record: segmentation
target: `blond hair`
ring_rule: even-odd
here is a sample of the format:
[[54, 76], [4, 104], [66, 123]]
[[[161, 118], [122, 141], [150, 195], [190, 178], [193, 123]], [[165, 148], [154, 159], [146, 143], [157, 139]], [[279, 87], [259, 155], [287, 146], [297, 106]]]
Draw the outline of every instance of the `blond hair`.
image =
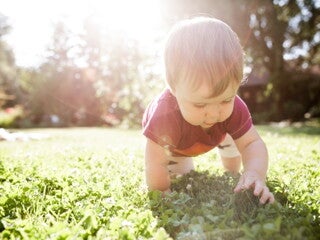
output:
[[208, 17], [198, 17], [182, 21], [175, 25], [169, 34], [165, 47], [164, 57], [166, 73], [166, 81], [169, 88], [173, 91], [179, 82], [184, 81], [183, 84], [187, 84], [196, 89], [205, 81], [212, 90], [212, 97], [218, 96], [226, 90], [230, 83], [240, 84], [243, 77], [243, 51], [236, 33], [225, 23], [217, 19]]

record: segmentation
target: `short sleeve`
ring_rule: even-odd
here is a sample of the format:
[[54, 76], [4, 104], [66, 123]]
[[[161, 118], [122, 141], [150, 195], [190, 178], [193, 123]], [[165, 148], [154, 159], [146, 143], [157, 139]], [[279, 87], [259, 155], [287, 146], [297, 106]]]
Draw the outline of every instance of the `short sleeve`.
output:
[[252, 118], [247, 106], [246, 105], [242, 99], [238, 96], [236, 96], [233, 111], [231, 115], [226, 121], [226, 128], [227, 132], [231, 135], [233, 139], [237, 139], [244, 135], [252, 126], [253, 125], [252, 120]]
[[165, 99], [162, 97], [151, 102], [147, 108], [143, 116], [142, 126], [143, 128], [143, 135], [155, 142], [164, 147], [175, 148], [178, 144], [180, 140], [181, 132], [181, 128], [179, 122], [179, 115], [177, 114], [177, 110], [174, 104], [169, 100]]

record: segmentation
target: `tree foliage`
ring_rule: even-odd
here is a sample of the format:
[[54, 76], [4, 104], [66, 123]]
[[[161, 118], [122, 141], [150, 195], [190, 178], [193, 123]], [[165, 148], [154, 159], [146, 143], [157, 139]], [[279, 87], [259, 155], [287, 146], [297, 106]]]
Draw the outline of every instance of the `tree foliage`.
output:
[[[30, 69], [19, 68], [17, 74], [13, 52], [3, 39], [10, 29], [5, 17], [0, 14], [0, 107], [13, 105], [19, 102], [24, 105], [29, 119], [34, 123], [48, 122], [53, 116], [57, 116], [63, 125], [89, 125], [106, 123], [111, 124], [121, 123], [130, 126], [140, 124], [143, 111], [150, 100], [164, 87], [162, 75], [159, 71], [159, 49], [153, 49], [153, 53], [147, 52], [141, 43], [122, 32], [113, 30], [100, 26], [93, 15], [84, 20], [81, 33], [74, 33], [64, 23], [63, 19], [55, 24], [51, 42], [48, 48], [46, 60], [38, 68]], [[169, 29], [177, 20], [200, 14], [214, 16], [226, 22], [236, 31], [245, 50], [247, 66], [256, 71], [269, 73], [269, 82], [265, 89], [262, 101], [267, 107], [263, 120], [302, 119], [307, 112], [312, 116], [320, 116], [320, 76], [320, 50], [320, 2], [315, 0], [275, 0], [271, 1], [259, 0], [201, 0], [197, 1], [187, 0], [163, 0], [161, 11]]]
[[[74, 34], [61, 22], [56, 23], [52, 42], [49, 47], [47, 61], [36, 71], [24, 73], [24, 81], [28, 86], [33, 85], [28, 90], [30, 95], [29, 108], [35, 122], [40, 122], [54, 115], [58, 116], [62, 124], [90, 125], [103, 123], [112, 125], [122, 123], [129, 127], [140, 124], [142, 113], [151, 97], [159, 88], [150, 88], [156, 74], [151, 70], [153, 66], [151, 58], [142, 51], [141, 47], [137, 41], [129, 38], [121, 32], [102, 31], [95, 21], [94, 17], [89, 17], [84, 21], [82, 34]], [[33, 84], [27, 84], [30, 80]]]
[[18, 83], [16, 80], [16, 69], [14, 55], [11, 49], [3, 39], [4, 36], [9, 33], [10, 27], [7, 22], [7, 18], [0, 13], [0, 107], [7, 107], [12, 106], [17, 103], [19, 95], [20, 95]]
[[[311, 110], [313, 106], [320, 103], [320, 98], [313, 93], [320, 90], [320, 82], [319, 69], [314, 69], [320, 64], [320, 6], [319, 1], [313, 0], [276, 0], [272, 1], [258, 0], [240, 0], [236, 1], [216, 0], [215, 1], [203, 0], [198, 1], [166, 0], [163, 5], [163, 11], [169, 22], [201, 13], [210, 15], [221, 19], [228, 23], [238, 34], [247, 55], [247, 64], [253, 69], [259, 69], [270, 73], [269, 88], [273, 91], [266, 91], [266, 101], [274, 103], [271, 107], [273, 110], [271, 117], [274, 120], [280, 120], [284, 118], [291, 118], [295, 119], [303, 117], [303, 114]], [[296, 100], [296, 95], [303, 87], [304, 102], [300, 103]], [[285, 107], [300, 104], [300, 110], [292, 115], [292, 110]], [[314, 70], [319, 71], [314, 74]], [[290, 91], [287, 91], [289, 86]]]

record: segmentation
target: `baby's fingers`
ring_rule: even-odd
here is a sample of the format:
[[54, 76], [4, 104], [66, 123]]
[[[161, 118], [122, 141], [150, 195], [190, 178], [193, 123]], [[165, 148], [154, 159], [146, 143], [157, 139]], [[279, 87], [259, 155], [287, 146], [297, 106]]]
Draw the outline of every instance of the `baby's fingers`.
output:
[[269, 203], [274, 203], [275, 200], [273, 195], [269, 190], [267, 186], [264, 186], [263, 189], [260, 199], [260, 203], [262, 204]]
[[235, 189], [234, 188], [234, 192], [238, 192], [243, 190], [247, 190], [248, 189], [255, 184], [256, 178], [251, 176], [242, 175], [240, 178], [240, 179]]
[[244, 182], [243, 177], [240, 177], [239, 181], [238, 182], [238, 183], [234, 189], [234, 192], [239, 192], [245, 189], [243, 188], [244, 186]]
[[260, 196], [260, 203], [262, 204], [269, 203], [273, 203], [274, 201], [274, 197], [272, 193], [270, 191], [266, 185], [265, 185], [260, 181], [256, 181], [255, 183], [254, 190], [253, 192], [255, 196]]
[[262, 194], [264, 190], [265, 185], [260, 181], [256, 181], [255, 183], [254, 190], [253, 192], [255, 196], [258, 196]]

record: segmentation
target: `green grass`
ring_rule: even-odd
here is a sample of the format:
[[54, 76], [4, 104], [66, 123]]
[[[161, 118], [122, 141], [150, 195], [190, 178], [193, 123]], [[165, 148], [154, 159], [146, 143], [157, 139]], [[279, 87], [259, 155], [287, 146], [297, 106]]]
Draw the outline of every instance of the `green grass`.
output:
[[163, 199], [158, 192], [148, 193], [145, 185], [143, 155], [144, 140], [139, 130], [122, 130], [98, 128], [44, 129], [22, 130], [26, 133], [41, 133], [49, 135], [47, 139], [22, 142], [0, 142], [0, 239], [167, 239], [171, 237], [175, 239], [320, 239], [320, 134], [318, 126], [306, 126], [282, 128], [274, 126], [260, 126], [258, 129], [268, 146], [270, 157], [270, 166], [268, 185], [275, 193], [277, 204], [260, 207], [250, 191], [235, 195], [231, 192], [238, 179], [222, 172], [221, 165], [215, 152], [211, 152], [195, 159], [196, 171], [175, 180], [172, 187], [175, 192]]

